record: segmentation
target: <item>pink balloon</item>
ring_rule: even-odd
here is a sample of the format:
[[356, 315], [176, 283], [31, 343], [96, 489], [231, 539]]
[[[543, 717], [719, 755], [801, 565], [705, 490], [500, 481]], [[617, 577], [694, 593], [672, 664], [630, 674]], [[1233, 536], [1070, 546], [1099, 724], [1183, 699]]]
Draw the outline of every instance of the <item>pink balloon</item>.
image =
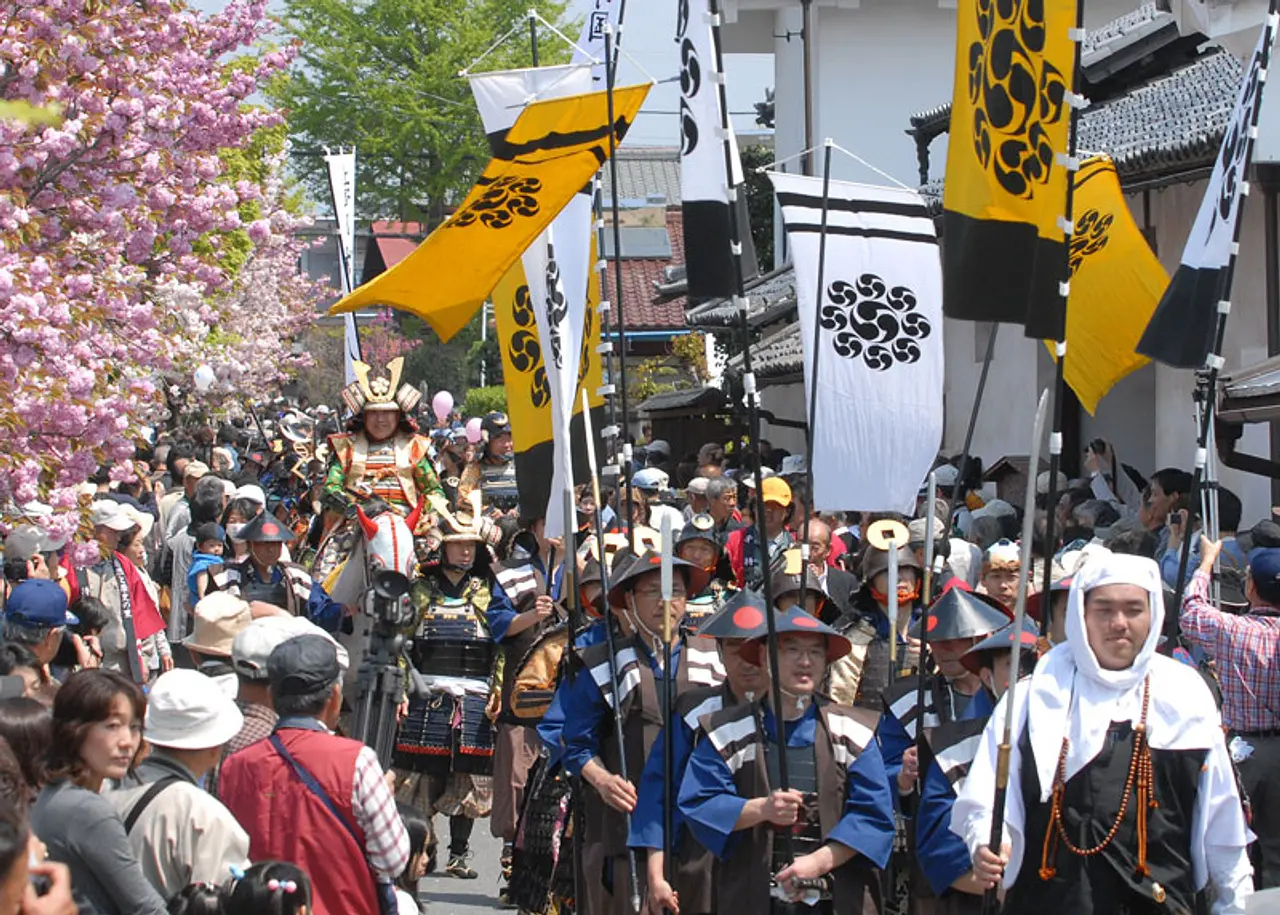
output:
[[478, 417], [473, 417], [467, 421], [465, 428], [467, 439], [471, 444], [478, 444], [482, 439], [482, 419]]
[[437, 419], [442, 420], [446, 419], [452, 410], [454, 405], [454, 400], [450, 392], [444, 390], [440, 390], [434, 396], [432, 402], [432, 410]]

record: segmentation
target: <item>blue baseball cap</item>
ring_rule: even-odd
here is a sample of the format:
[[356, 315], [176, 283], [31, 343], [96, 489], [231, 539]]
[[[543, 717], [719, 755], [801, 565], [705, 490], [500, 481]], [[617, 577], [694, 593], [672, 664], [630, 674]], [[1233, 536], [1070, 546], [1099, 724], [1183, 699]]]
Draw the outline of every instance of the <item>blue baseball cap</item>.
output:
[[11, 591], [5, 606], [5, 618], [20, 624], [52, 627], [78, 624], [80, 619], [68, 611], [68, 600], [66, 594], [58, 584], [50, 580], [40, 579], [29, 579], [21, 582]]
[[1249, 552], [1247, 557], [1249, 573], [1256, 585], [1261, 585], [1273, 591], [1280, 586], [1280, 548], [1272, 547], [1268, 548], [1256, 548]]

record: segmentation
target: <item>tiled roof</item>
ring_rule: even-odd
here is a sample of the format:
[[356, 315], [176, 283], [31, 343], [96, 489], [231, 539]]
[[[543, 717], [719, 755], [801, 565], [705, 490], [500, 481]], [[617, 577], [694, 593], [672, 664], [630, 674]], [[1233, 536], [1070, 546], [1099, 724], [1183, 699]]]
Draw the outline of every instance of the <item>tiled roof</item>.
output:
[[[765, 325], [782, 316], [795, 306], [795, 292], [794, 271], [788, 266], [763, 275], [746, 284], [749, 323], [753, 326]], [[689, 326], [726, 327], [735, 324], [740, 320], [738, 311], [729, 299], [715, 299], [693, 307], [688, 314]]]
[[1234, 105], [1242, 73], [1240, 64], [1228, 51], [1214, 50], [1188, 66], [1156, 80], [1106, 104], [1086, 111], [1080, 122], [1078, 148], [1082, 151], [1108, 153], [1115, 161], [1120, 178], [1130, 180], [1211, 165], [1217, 155]]
[[[796, 321], [759, 341], [751, 348], [752, 370], [758, 379], [778, 379], [800, 374], [803, 370], [803, 351], [800, 334], [800, 323]], [[743, 368], [743, 360], [740, 354], [728, 360], [727, 367], [730, 371], [741, 372]]]
[[1155, 0], [1145, 0], [1137, 9], [1118, 18], [1097, 29], [1088, 31], [1081, 49], [1082, 65], [1087, 66], [1100, 54], [1109, 53], [1125, 40], [1136, 34], [1144, 34], [1151, 29], [1161, 27], [1166, 23], [1176, 23], [1175, 17], [1169, 12], [1159, 11]]
[[698, 409], [710, 413], [717, 411], [724, 405], [725, 395], [720, 389], [712, 387], [694, 387], [655, 395], [647, 399], [638, 406], [638, 410], [644, 413], [649, 413], [665, 411]]
[[[681, 296], [660, 301], [656, 300], [654, 283], [664, 281], [663, 269], [674, 263], [684, 263], [683, 217], [679, 207], [666, 209], [666, 221], [672, 249], [672, 259], [626, 259], [622, 260], [623, 314], [627, 331], [683, 329], [687, 326], [685, 316], [685, 298]], [[608, 287], [602, 298], [612, 301], [615, 296], [615, 262], [611, 258], [607, 263], [607, 277]]]
[[[617, 154], [617, 162], [622, 200], [646, 199], [651, 195], [662, 195], [667, 206], [678, 206], [682, 203], [680, 153], [679, 148], [622, 147]], [[605, 203], [612, 200], [611, 168], [607, 165], [602, 170]]]
[[[1078, 149], [1083, 152], [1105, 153], [1113, 157], [1122, 181], [1128, 182], [1175, 174], [1211, 165], [1218, 152], [1235, 100], [1241, 76], [1240, 64], [1227, 50], [1211, 49], [1191, 63], [1132, 90], [1108, 102], [1085, 109], [1079, 121]], [[911, 121], [920, 136], [928, 140], [947, 129], [951, 106], [947, 105], [912, 116]]]

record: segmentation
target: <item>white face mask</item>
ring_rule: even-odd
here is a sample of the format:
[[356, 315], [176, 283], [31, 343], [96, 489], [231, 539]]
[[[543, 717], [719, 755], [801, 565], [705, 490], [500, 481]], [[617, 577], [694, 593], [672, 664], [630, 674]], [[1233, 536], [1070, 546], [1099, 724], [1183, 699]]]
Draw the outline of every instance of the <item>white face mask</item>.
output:
[[232, 540], [238, 542], [242, 542], [238, 536], [247, 525], [243, 523], [236, 524], [228, 524], [226, 529], [228, 537]]

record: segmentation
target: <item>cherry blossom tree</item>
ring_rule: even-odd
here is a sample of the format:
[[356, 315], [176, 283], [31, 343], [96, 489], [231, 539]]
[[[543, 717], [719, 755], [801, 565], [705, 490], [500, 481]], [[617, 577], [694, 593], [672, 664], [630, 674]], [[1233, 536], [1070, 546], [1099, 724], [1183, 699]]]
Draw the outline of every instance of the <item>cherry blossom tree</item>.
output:
[[375, 317], [358, 329], [361, 340], [361, 352], [365, 361], [379, 369], [397, 357], [404, 356], [415, 349], [421, 344], [422, 340], [410, 340], [403, 335], [389, 309], [382, 309]]
[[231, 2], [223, 12], [206, 16], [174, 0], [12, 0], [0, 25], [0, 100], [60, 113], [54, 125], [26, 119], [0, 120], [0, 437], [0, 505], [45, 500], [58, 512], [52, 527], [65, 534], [79, 522], [75, 489], [101, 462], [126, 462], [146, 426], [163, 418], [165, 385], [189, 382], [196, 365], [213, 365], [223, 389], [268, 385], [291, 366], [288, 337], [314, 310], [314, 289], [295, 274], [298, 248], [275, 166], [272, 181], [232, 180], [223, 155], [247, 147], [258, 132], [280, 125], [282, 113], [247, 102], [263, 83], [289, 65], [292, 49], [270, 47], [266, 0]]

